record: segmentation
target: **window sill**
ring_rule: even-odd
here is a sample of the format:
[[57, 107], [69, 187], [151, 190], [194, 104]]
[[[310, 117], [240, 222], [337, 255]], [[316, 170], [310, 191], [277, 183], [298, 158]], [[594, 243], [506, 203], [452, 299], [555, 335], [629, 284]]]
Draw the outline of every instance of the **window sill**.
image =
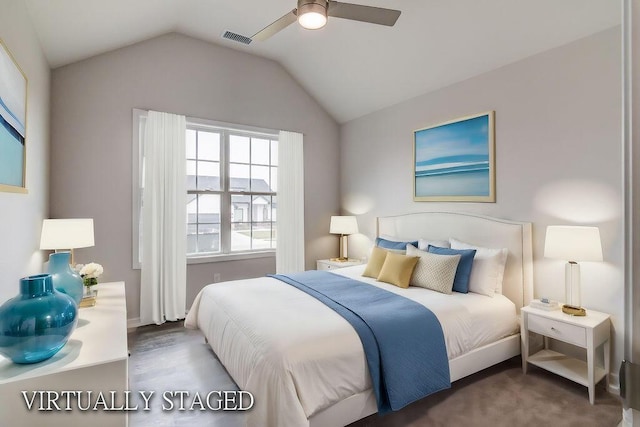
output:
[[231, 254], [209, 255], [187, 257], [187, 265], [194, 264], [210, 263], [242, 260], [264, 258], [275, 258], [276, 254], [275, 251], [262, 251], [258, 252], [247, 252]]

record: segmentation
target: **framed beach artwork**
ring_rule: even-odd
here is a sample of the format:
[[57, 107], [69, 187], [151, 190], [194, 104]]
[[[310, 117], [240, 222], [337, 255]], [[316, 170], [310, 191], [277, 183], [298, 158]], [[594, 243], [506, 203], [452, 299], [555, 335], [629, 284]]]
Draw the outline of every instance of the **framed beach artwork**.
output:
[[26, 113], [27, 91], [27, 78], [2, 40], [0, 40], [0, 191], [27, 193], [25, 181], [26, 155]]
[[495, 202], [494, 127], [495, 112], [491, 111], [450, 121], [414, 131], [414, 201], [455, 201], [478, 202]]

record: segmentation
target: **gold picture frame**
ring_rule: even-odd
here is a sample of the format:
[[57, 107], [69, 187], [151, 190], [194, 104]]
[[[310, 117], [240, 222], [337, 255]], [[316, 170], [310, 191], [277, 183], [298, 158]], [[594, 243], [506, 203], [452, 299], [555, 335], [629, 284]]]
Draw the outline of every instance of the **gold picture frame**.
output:
[[495, 181], [495, 111], [489, 111], [444, 122], [414, 131], [413, 156], [413, 179], [414, 201], [467, 202], [496, 202]]
[[28, 82], [27, 77], [2, 39], [0, 39], [0, 73], [3, 77], [0, 81], [0, 192], [27, 193], [26, 181], [27, 101], [27, 94]]

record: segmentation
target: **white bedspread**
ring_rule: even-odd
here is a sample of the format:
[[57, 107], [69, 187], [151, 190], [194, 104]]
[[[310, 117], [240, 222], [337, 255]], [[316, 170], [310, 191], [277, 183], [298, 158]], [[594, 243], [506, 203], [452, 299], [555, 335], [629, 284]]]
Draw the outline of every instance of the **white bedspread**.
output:
[[[197, 296], [185, 322], [185, 326], [202, 330], [212, 348], [240, 388], [251, 392], [255, 398], [255, 407], [248, 412], [248, 426], [307, 427], [309, 417], [328, 406], [371, 387], [365, 355], [358, 335], [348, 322], [318, 300], [279, 280], [265, 277], [212, 284], [204, 288]], [[360, 276], [365, 266], [357, 266], [333, 271], [409, 298], [426, 306], [437, 316], [443, 328], [449, 360], [476, 348], [512, 334], [518, 330], [515, 305], [501, 294], [492, 298], [474, 293], [445, 295], [421, 288], [403, 289]]]

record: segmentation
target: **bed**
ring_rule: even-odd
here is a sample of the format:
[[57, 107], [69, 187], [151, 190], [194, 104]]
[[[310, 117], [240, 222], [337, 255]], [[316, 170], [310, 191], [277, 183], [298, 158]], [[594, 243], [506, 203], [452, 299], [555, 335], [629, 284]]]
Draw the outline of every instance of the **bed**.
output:
[[[319, 427], [345, 425], [377, 412], [376, 400], [372, 389], [362, 345], [355, 331], [342, 317], [312, 297], [272, 277], [218, 283], [205, 287], [196, 298], [185, 323], [187, 327], [200, 329], [209, 344], [238, 386], [253, 393], [256, 400], [254, 408], [248, 414], [248, 425], [306, 426]], [[435, 240], [457, 239], [490, 248], [507, 248], [508, 254], [501, 294], [490, 297], [470, 293], [446, 295], [420, 288], [403, 289], [367, 278], [361, 277], [363, 266], [340, 269], [335, 272], [404, 296], [428, 307], [436, 314], [444, 330], [451, 382], [520, 354], [520, 342], [517, 321], [518, 311], [532, 299], [532, 267], [531, 224], [470, 214], [446, 212], [426, 212], [377, 218], [377, 236], [393, 236], [399, 239], [425, 238]]]

